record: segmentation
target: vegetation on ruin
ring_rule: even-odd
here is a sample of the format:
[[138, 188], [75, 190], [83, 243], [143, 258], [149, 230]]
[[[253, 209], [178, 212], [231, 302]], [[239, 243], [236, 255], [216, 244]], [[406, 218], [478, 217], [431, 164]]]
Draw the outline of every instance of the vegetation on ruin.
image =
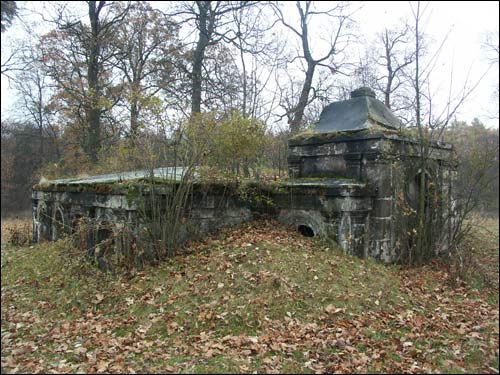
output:
[[[449, 34], [431, 37], [425, 29], [435, 17], [432, 4], [408, 3], [413, 18], [380, 23], [380, 31], [371, 35], [360, 35], [358, 5], [353, 2], [294, 2], [222, 1], [171, 2], [117, 1], [36, 2], [2, 1], [2, 83], [8, 82], [6, 99], [15, 98], [9, 112], [2, 110], [1, 137], [2, 278], [1, 331], [1, 373], [264, 372], [381, 372], [498, 372], [498, 223], [477, 214], [499, 215], [499, 132], [489, 124], [498, 125], [498, 75], [498, 30], [474, 35], [482, 40], [481, 53], [466, 53], [490, 64], [486, 69], [471, 66], [465, 82], [457, 77], [465, 62], [458, 69], [443, 52]], [[403, 138], [419, 156], [412, 159], [404, 189], [421, 173], [415, 207], [401, 194], [400, 216], [393, 215], [402, 233], [401, 260], [413, 267], [387, 266], [345, 255], [335, 246], [299, 236], [295, 231], [270, 221], [248, 223], [179, 249], [177, 244], [189, 196], [197, 191], [237, 195], [258, 211], [274, 208], [273, 194], [325, 194], [321, 178], [289, 179], [287, 167], [288, 147], [348, 141], [357, 137]], [[134, 204], [146, 247], [138, 247], [132, 225], [115, 231], [89, 208], [88, 227], [71, 228], [73, 235], [54, 243], [32, 244], [32, 223], [3, 219], [6, 214], [32, 209], [32, 187], [48, 197], [51, 191], [124, 195], [128, 205]], [[365, 131], [316, 134], [313, 129], [323, 108], [330, 102], [345, 100], [353, 88], [368, 85], [405, 125], [398, 131], [375, 126]], [[442, 221], [426, 204], [440, 202], [429, 170], [433, 167], [432, 145], [453, 142], [458, 166], [459, 221], [445, 257], [435, 261], [436, 235], [443, 233]], [[180, 182], [156, 177], [109, 183], [54, 184], [51, 180], [156, 168], [181, 165], [187, 171]], [[481, 103], [472, 114], [462, 109], [481, 81], [489, 81], [494, 111], [486, 112], [491, 103]], [[127, 264], [113, 274], [97, 270], [98, 255], [108, 251]], [[157, 264], [140, 270], [144, 248], [158, 250]], [[72, 246], [87, 244], [85, 236], [99, 238], [99, 229], [109, 237], [85, 252]], [[125, 256], [108, 245], [116, 239], [128, 245]], [[54, 234], [60, 233], [60, 206], [52, 215]], [[490, 124], [460, 121], [474, 114]], [[477, 30], [466, 28], [471, 37]]]

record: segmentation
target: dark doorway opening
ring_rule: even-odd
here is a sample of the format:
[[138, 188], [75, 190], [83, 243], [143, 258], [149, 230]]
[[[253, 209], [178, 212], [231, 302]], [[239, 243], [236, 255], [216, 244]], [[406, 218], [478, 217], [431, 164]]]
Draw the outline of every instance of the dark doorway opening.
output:
[[299, 225], [298, 228], [298, 230], [303, 236], [308, 237], [314, 237], [314, 235], [315, 235], [313, 230], [311, 227], [304, 225]]

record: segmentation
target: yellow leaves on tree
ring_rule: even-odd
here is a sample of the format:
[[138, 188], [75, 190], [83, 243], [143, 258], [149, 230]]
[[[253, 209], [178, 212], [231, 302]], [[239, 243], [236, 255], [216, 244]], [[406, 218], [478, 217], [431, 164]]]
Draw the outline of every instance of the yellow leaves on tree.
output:
[[258, 166], [267, 141], [265, 124], [257, 119], [245, 117], [238, 111], [233, 111], [220, 117], [214, 112], [199, 114], [196, 118], [192, 119], [187, 128], [188, 139], [199, 149], [203, 149], [204, 156], [203, 163], [209, 167], [214, 167], [222, 171], [239, 174], [240, 168], [247, 176], [249, 173], [249, 169]]

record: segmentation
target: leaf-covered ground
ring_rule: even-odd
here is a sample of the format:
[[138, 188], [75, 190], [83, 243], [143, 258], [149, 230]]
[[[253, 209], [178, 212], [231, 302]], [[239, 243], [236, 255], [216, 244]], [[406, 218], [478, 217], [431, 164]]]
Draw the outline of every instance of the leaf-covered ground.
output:
[[98, 272], [77, 256], [68, 241], [20, 247], [2, 244], [1, 362], [2, 372], [106, 373], [163, 372], [201, 373], [262, 372], [272, 373], [355, 372], [453, 372], [498, 373], [499, 312], [498, 307], [498, 242], [486, 239], [476, 245], [497, 281], [493, 288], [479, 279], [459, 288], [451, 288], [446, 268], [437, 263], [419, 268], [403, 269], [345, 255], [330, 245], [305, 237], [274, 222], [261, 221], [227, 230], [201, 243], [192, 244], [185, 254], [131, 276], [115, 276]]

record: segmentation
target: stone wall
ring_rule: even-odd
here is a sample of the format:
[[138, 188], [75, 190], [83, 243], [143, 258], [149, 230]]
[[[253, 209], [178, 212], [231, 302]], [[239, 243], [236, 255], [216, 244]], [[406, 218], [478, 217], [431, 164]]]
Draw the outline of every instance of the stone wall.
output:
[[[372, 201], [371, 196], [365, 185], [349, 181], [318, 180], [313, 182], [293, 182], [273, 185], [251, 184], [243, 190], [234, 187], [226, 188], [219, 186], [195, 186], [184, 213], [179, 242], [198, 239], [209, 233], [265, 215], [270, 216], [296, 229], [307, 228], [316, 236], [335, 240], [348, 253], [364, 256], [369, 254], [368, 227]], [[78, 242], [79, 246], [87, 250], [103, 269], [110, 265], [109, 252], [101, 251], [99, 244], [113, 238], [110, 242], [112, 256], [129, 252], [129, 247], [141, 248], [144, 259], [154, 260], [155, 252], [149, 240], [142, 235], [147, 228], [147, 223], [138, 203], [140, 199], [147, 199], [147, 194], [130, 196], [130, 188], [111, 192], [97, 192], [104, 187], [50, 186], [33, 191], [33, 207], [34, 239], [38, 241], [59, 239], [63, 232], [73, 234], [83, 219], [87, 229]]]
[[[297, 178], [325, 176], [352, 178], [366, 184], [373, 193], [372, 209], [367, 228], [368, 247], [364, 255], [387, 262], [393, 262], [398, 260], [401, 231], [413, 230], [412, 227], [400, 227], [398, 221], [401, 217], [401, 207], [399, 198], [403, 197], [411, 204], [417, 201], [418, 179], [422, 172], [418, 169], [420, 150], [418, 143], [412, 139], [392, 133], [377, 133], [361, 131], [342, 134], [317, 134], [304, 139], [292, 139], [289, 143], [289, 173]], [[424, 172], [435, 186], [437, 197], [450, 203], [453, 199], [452, 182], [456, 173], [451, 145], [430, 145], [430, 157], [427, 163], [429, 170]], [[448, 221], [452, 216], [453, 204], [435, 204], [433, 208], [438, 216]]]
[[[362, 257], [371, 257], [384, 262], [393, 262], [399, 260], [402, 241], [406, 241], [404, 234], [414, 229], [405, 210], [416, 210], [419, 179], [423, 172], [432, 185], [431, 194], [426, 202], [432, 211], [434, 221], [442, 229], [441, 240], [444, 245], [452, 227], [454, 201], [452, 185], [455, 174], [451, 147], [437, 144], [431, 146], [431, 154], [426, 172], [418, 170], [419, 146], [415, 141], [392, 133], [362, 132], [320, 134], [300, 139], [292, 139], [289, 144], [289, 173], [293, 178], [285, 182], [239, 185], [195, 184], [184, 213], [179, 242], [202, 237], [221, 228], [251, 220], [262, 215], [268, 215], [309, 235], [313, 235], [336, 241], [345, 252]], [[80, 220], [84, 219], [91, 229], [80, 241], [81, 247], [94, 251], [97, 245], [110, 237], [121, 238], [112, 242], [113, 254], [124, 254], [130, 244], [143, 250], [145, 259], [155, 259], [155, 249], [144, 235], [148, 230], [148, 223], [138, 203], [147, 199], [147, 192], [142, 192], [137, 182], [104, 183], [94, 184], [98, 179], [92, 178], [93, 184], [80, 179], [78, 184], [52, 184], [36, 187], [33, 192], [34, 240], [57, 240], [62, 232], [73, 233]], [[105, 262], [98, 252], [99, 263]], [[169, 194], [166, 186], [163, 194]], [[127, 235], [120, 234], [126, 229]]]
[[[33, 192], [33, 236], [35, 241], [56, 240], [64, 233], [73, 233], [84, 220], [88, 234], [81, 241], [88, 250], [94, 249], [97, 244], [112, 236], [119, 237], [121, 231], [126, 227], [135, 246], [143, 246], [146, 258], [154, 258], [152, 250], [147, 247], [148, 241], [144, 233], [147, 218], [139, 208], [137, 197], [131, 199], [127, 191], [110, 193], [101, 193], [93, 191], [82, 191], [78, 192], [64, 191], [51, 191], [49, 186], [45, 191], [38, 190]], [[190, 197], [189, 208], [183, 219], [184, 224], [181, 229], [179, 243], [190, 239], [194, 240], [223, 227], [237, 224], [254, 218], [248, 206], [235, 196], [202, 192], [197, 192]], [[116, 250], [120, 252], [118, 241], [115, 241]], [[64, 190], [61, 186], [56, 190]]]

